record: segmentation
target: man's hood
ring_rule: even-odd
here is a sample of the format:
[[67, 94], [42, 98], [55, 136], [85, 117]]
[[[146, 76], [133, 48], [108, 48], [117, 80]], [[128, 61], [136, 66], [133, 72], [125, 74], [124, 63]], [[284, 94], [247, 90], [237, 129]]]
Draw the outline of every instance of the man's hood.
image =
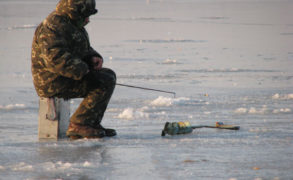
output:
[[95, 0], [60, 0], [58, 4], [57, 5], [56, 10], [58, 14], [65, 15], [69, 16], [73, 21], [81, 21], [85, 20], [85, 18], [97, 13], [98, 12], [95, 6], [96, 6]]

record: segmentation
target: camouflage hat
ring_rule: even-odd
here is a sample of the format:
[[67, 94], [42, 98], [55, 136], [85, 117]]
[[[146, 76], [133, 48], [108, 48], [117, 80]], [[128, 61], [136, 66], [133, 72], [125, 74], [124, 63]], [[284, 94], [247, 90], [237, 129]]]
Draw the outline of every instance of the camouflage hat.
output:
[[70, 18], [74, 20], [83, 19], [97, 13], [98, 11], [96, 8], [96, 4], [95, 0], [60, 0], [58, 4], [57, 3], [56, 11], [60, 14], [67, 14]]

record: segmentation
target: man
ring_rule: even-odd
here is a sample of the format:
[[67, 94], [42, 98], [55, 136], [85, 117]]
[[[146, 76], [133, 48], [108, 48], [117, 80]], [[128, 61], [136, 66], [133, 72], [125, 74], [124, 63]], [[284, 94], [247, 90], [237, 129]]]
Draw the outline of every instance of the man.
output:
[[56, 8], [36, 29], [33, 41], [31, 58], [32, 60], [32, 71], [34, 84], [37, 94], [41, 97], [57, 97], [66, 99], [75, 98], [84, 98], [82, 102], [70, 119], [70, 123], [66, 135], [71, 138], [100, 138], [106, 136], [116, 136], [116, 131], [112, 129], [106, 129], [100, 124], [116, 84], [116, 75], [112, 70], [102, 67], [103, 63], [103, 57], [90, 46], [88, 35], [84, 27], [89, 21], [89, 16], [97, 13], [95, 6], [95, 0], [60, 0]]

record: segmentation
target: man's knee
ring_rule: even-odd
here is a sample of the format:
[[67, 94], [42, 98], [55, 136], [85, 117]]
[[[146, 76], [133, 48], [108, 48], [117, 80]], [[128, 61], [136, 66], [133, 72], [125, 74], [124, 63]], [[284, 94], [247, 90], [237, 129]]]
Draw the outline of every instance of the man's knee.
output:
[[106, 82], [108, 82], [105, 84], [108, 84], [112, 86], [115, 86], [116, 84], [116, 73], [112, 70], [107, 68], [103, 68], [101, 71], [103, 75], [103, 78], [104, 76]]
[[108, 74], [114, 77], [115, 77], [116, 80], [116, 73], [111, 69], [107, 68], [103, 68], [103, 72], [104, 71]]

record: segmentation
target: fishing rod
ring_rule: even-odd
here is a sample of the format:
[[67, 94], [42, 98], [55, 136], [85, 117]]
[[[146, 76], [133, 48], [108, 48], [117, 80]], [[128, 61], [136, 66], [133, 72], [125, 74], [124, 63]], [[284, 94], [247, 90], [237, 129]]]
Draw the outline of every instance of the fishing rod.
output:
[[150, 88], [136, 86], [124, 84], [118, 83], [115, 84], [117, 85], [127, 87], [140, 89], [152, 91], [163, 92], [164, 93], [173, 94], [175, 99], [176, 96], [176, 93], [174, 92], [162, 90]]

